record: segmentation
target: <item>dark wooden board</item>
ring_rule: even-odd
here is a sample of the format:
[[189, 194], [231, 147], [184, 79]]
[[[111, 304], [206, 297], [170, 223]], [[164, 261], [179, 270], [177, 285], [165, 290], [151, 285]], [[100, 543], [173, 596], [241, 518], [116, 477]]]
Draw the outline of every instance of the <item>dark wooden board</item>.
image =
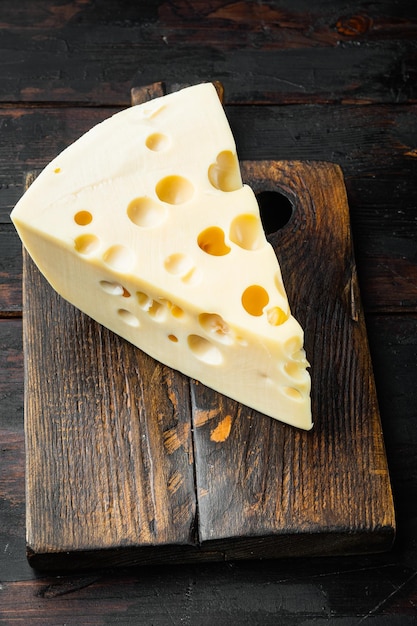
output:
[[303, 2], [299, 7], [276, 1], [254, 2], [222, 0], [175, 0], [167, 3], [155, 0], [140, 4], [113, 0], [97, 3], [90, 0], [57, 4], [49, 0], [21, 3], [10, 0], [2, 0], [0, 12], [1, 37], [0, 42], [0, 102], [42, 102], [127, 105], [129, 89], [133, 83], [145, 84], [160, 76], [161, 67], [171, 82], [198, 82], [212, 75], [213, 68], [226, 87], [229, 104], [270, 103], [400, 103], [416, 101], [416, 47], [417, 16], [415, 0], [381, 0], [372, 4], [357, 0], [349, 2], [317, 0], [314, 4]]
[[289, 223], [268, 235], [280, 261], [293, 311], [305, 329], [307, 354], [312, 365], [312, 398], [315, 426], [311, 432], [299, 431], [250, 410], [165, 367], [77, 311], [52, 291], [28, 257], [24, 256], [24, 316], [27, 537], [29, 562], [36, 568], [63, 569], [149, 563], [343, 554], [384, 551], [390, 547], [396, 533], [392, 496], [350, 232], [349, 212], [342, 173], [336, 165], [320, 162], [242, 162], [243, 178], [258, 192], [280, 192], [261, 205], [263, 215], [276, 216], [286, 198], [293, 206]]

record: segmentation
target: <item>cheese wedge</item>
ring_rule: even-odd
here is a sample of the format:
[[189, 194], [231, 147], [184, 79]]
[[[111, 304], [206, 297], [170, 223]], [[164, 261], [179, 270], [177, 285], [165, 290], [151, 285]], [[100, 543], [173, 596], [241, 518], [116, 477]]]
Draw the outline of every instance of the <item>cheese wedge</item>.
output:
[[265, 238], [255, 194], [241, 179], [234, 138], [213, 84], [196, 85], [120, 112], [95, 127], [62, 152], [39, 175], [10, 215], [27, 251], [53, 288], [73, 305], [159, 361], [264, 414], [303, 429], [311, 429], [310, 378], [303, 343], [303, 330], [291, 313], [276, 255]]

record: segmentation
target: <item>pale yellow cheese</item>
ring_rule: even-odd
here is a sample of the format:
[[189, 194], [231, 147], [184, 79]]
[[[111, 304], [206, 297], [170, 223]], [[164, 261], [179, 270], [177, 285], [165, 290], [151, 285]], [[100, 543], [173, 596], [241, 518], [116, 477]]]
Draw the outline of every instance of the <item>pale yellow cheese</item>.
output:
[[204, 83], [122, 111], [92, 129], [59, 155], [43, 171], [15, 207], [11, 217], [28, 252], [55, 290], [79, 309], [158, 360], [232, 398], [267, 415], [303, 429], [311, 429], [310, 382], [303, 344], [303, 330], [291, 314], [276, 255], [265, 237], [254, 192], [242, 182], [232, 132], [213, 85]]

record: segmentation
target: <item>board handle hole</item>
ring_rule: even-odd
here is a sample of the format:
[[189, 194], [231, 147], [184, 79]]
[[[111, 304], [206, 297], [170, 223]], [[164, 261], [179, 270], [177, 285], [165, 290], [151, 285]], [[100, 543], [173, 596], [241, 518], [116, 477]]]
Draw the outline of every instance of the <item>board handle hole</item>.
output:
[[283, 228], [290, 220], [293, 214], [294, 208], [293, 204], [291, 201], [285, 194], [278, 191], [263, 191], [257, 194], [257, 198], [259, 206], [261, 219], [266, 236], [269, 235]]

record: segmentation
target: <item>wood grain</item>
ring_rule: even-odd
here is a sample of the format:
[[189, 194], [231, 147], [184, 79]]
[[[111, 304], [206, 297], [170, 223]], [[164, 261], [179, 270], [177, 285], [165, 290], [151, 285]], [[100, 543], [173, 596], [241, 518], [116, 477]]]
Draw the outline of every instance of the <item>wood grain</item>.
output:
[[[243, 177], [258, 192], [274, 192], [278, 209], [284, 196], [293, 207], [289, 223], [268, 235], [280, 261], [293, 311], [305, 328], [307, 352], [312, 364], [314, 430], [308, 434], [264, 417], [159, 364], [74, 309], [51, 290], [26, 255], [24, 266], [24, 338], [26, 373], [27, 521], [28, 554], [31, 564], [40, 568], [105, 566], [135, 563], [197, 561], [298, 555], [337, 554], [386, 550], [392, 545], [395, 529], [392, 498], [350, 233], [349, 214], [341, 170], [331, 163], [265, 162], [242, 162]], [[275, 210], [270, 201], [261, 209], [263, 216]]]
[[415, 42], [417, 21], [415, 3], [410, 0], [395, 3], [385, 0], [369, 6], [360, 1], [344, 3], [315, 2], [313, 11], [307, 4], [290, 8], [279, 3], [248, 3], [243, 0], [149, 2], [139, 9], [132, 3], [119, 4], [107, 2], [103, 8], [90, 0], [55, 5], [48, 0], [25, 4], [25, 11], [12, 0], [2, 0], [1, 24], [3, 31], [0, 47], [0, 102], [43, 102], [128, 105], [128, 94], [132, 83], [145, 85], [161, 78], [161, 67], [165, 78], [173, 83], [196, 82], [204, 75], [211, 80], [214, 67], [218, 77], [225, 85], [229, 104], [268, 103], [351, 103], [416, 102]]
[[[26, 431], [27, 440], [28, 540], [31, 551], [44, 553], [103, 548], [118, 548], [131, 545], [151, 545], [192, 542], [195, 510], [192, 443], [191, 439], [187, 383], [182, 377], [134, 350], [127, 344], [59, 300], [47, 287], [33, 266], [27, 263], [25, 280], [29, 293], [27, 297], [28, 308], [24, 320], [24, 334], [27, 353], [26, 394], [27, 398]], [[33, 297], [35, 289], [42, 294], [36, 305]]]

